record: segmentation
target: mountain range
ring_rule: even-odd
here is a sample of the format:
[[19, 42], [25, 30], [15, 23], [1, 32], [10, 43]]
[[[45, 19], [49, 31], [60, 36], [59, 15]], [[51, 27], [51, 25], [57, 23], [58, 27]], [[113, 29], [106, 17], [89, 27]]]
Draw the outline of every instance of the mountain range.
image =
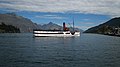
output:
[[118, 18], [113, 18], [106, 22], [97, 26], [90, 28], [84, 32], [87, 33], [92, 33], [105, 34], [112, 33], [110, 34], [115, 33], [116, 29], [119, 28], [120, 28], [120, 17], [116, 17]]
[[63, 30], [63, 27], [52, 22], [47, 23], [49, 24], [40, 25], [42, 30]]
[[21, 32], [30, 32], [35, 28], [40, 28], [36, 25], [38, 24], [33, 23], [30, 19], [25, 18], [21, 16], [19, 16], [13, 13], [8, 13], [6, 14], [0, 14], [0, 23], [3, 23], [7, 25], [12, 25], [20, 29]]
[[[40, 25], [41, 29], [44, 30], [63, 30], [63, 27], [52, 22], [47, 23], [49, 24]], [[83, 32], [83, 30], [78, 28], [74, 28], [75, 31], [78, 31]], [[73, 29], [73, 27], [68, 27], [71, 32]]]
[[[54, 23], [50, 22], [47, 24], [43, 24], [43, 25], [32, 22], [31, 20], [22, 16], [17, 15], [14, 13], [7, 13], [5, 14], [0, 14], [0, 24], [4, 23], [4, 24], [8, 25], [12, 25], [20, 29], [20, 32], [33, 32], [33, 29], [37, 29], [46, 30], [63, 30], [63, 27]], [[75, 28], [75, 30], [83, 31], [81, 29]], [[72, 29], [71, 26], [70, 29]]]

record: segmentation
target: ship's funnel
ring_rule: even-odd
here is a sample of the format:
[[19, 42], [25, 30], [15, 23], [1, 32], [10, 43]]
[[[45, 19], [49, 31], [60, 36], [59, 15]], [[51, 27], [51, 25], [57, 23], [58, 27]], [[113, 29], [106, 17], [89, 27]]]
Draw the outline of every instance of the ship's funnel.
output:
[[63, 23], [63, 31], [67, 30], [66, 29], [66, 26], [64, 21]]

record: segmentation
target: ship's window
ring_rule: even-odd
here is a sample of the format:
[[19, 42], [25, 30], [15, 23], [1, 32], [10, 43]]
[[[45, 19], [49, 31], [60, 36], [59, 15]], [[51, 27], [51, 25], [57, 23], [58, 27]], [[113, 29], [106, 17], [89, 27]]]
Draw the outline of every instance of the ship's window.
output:
[[69, 34], [71, 33], [67, 33], [65, 34]]

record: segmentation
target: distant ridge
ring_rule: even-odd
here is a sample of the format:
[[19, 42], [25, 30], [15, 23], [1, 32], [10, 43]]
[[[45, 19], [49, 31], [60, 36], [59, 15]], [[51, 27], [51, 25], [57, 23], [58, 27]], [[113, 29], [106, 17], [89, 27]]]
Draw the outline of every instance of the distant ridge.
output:
[[104, 23], [94, 27], [90, 28], [89, 29], [84, 32], [86, 33], [96, 33], [101, 34], [114, 33], [115, 32], [115, 28], [120, 28], [120, 17], [116, 17], [118, 18], [114, 18]]

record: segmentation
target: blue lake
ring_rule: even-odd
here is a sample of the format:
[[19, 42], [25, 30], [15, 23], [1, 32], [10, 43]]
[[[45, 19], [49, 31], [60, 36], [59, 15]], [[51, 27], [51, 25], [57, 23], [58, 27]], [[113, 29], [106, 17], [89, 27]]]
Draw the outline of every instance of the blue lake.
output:
[[0, 34], [0, 67], [120, 67], [120, 37], [109, 36], [94, 34], [81, 34], [81, 36], [79, 37], [38, 37], [34, 38], [32, 34], [33, 33], [15, 33], [13, 34], [8, 33], [4, 34]]

